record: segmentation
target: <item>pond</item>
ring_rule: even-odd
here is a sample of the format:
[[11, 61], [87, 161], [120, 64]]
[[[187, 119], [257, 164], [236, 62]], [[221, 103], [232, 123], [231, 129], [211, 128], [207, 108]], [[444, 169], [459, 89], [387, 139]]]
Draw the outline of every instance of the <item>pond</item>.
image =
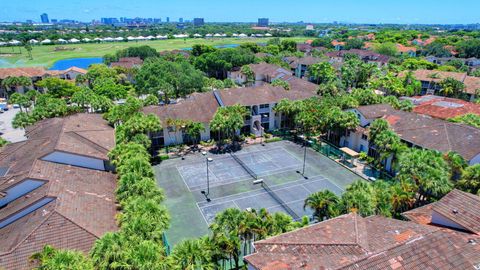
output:
[[92, 64], [98, 64], [103, 62], [103, 58], [99, 57], [97, 58], [79, 58], [65, 59], [57, 61], [54, 64], [50, 69], [51, 70], [65, 70], [73, 66], [81, 68], [86, 69]]

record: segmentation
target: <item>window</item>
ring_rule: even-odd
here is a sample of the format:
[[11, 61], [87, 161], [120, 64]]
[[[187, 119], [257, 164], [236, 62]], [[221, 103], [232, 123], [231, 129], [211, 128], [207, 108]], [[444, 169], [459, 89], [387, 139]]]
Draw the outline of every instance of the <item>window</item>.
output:
[[46, 205], [54, 200], [54, 198], [50, 197], [46, 197], [41, 199], [27, 207], [12, 215], [0, 221], [0, 229], [4, 228], [5, 227], [23, 217]]
[[261, 104], [260, 107], [260, 109], [265, 109], [269, 108], [269, 104]]
[[2, 192], [6, 194], [5, 196], [0, 198], [0, 209], [5, 207], [6, 206], [11, 202], [23, 196], [45, 184], [45, 181], [27, 179], [23, 181], [6, 190]]
[[362, 140], [368, 141], [366, 140], [368, 140], [368, 136], [366, 134], [362, 134], [362, 138], [361, 136]]

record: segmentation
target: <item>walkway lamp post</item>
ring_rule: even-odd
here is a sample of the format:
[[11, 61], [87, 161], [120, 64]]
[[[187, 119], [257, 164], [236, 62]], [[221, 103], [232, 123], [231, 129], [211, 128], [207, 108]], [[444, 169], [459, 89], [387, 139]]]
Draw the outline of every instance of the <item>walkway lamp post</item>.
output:
[[207, 191], [203, 190], [201, 192], [206, 198], [207, 202], [209, 202], [212, 200], [209, 197], [210, 192], [209, 175], [209, 169], [208, 167], [210, 162], [213, 162], [213, 159], [205, 156], [208, 154], [204, 151], [203, 150], [202, 155], [206, 157], [206, 161], [207, 175]]
[[303, 146], [304, 148], [303, 166], [302, 171], [298, 171], [296, 172], [300, 174], [305, 178], [303, 179], [308, 179], [307, 175], [306, 177], [305, 174], [306, 158], [307, 150], [307, 146], [313, 142], [309, 140], [306, 140], [306, 137], [303, 135], [301, 135], [300, 138], [302, 138], [304, 142]]

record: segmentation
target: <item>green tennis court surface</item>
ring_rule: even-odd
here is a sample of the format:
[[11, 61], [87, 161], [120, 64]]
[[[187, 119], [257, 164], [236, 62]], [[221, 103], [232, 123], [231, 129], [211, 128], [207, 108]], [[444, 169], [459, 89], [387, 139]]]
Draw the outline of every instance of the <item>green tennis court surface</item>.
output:
[[[299, 217], [306, 215], [311, 215], [311, 211], [303, 209], [303, 201], [310, 194], [317, 191], [328, 189], [339, 195], [343, 192], [346, 186], [361, 178], [322, 155], [309, 148], [307, 152], [305, 175], [309, 179], [304, 179], [297, 171], [302, 171], [304, 150], [301, 146], [288, 141], [282, 141], [268, 144], [264, 146], [259, 145], [247, 146], [234, 154], [240, 161], [235, 160], [230, 154], [216, 154], [208, 153], [206, 157], [199, 153], [186, 156], [185, 160], [175, 159], [165, 161], [155, 167], [156, 176], [158, 185], [165, 190], [167, 198], [165, 203], [169, 210], [172, 217], [171, 227], [167, 232], [167, 236], [171, 244], [175, 244], [183, 239], [202, 236], [208, 233], [208, 225], [214, 218], [217, 213], [227, 208], [235, 207], [240, 209], [253, 208], [265, 208], [272, 212], [281, 211]], [[210, 195], [211, 201], [207, 202], [201, 191], [207, 191], [207, 157], [212, 159], [208, 166], [208, 173], [210, 184]], [[264, 181], [274, 194], [270, 193], [260, 185], [253, 185], [254, 176]]]

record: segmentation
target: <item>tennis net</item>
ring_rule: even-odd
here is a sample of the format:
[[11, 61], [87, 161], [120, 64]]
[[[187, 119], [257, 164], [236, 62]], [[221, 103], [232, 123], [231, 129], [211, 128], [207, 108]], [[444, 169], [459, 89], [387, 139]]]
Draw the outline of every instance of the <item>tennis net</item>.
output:
[[230, 154], [235, 161], [240, 164], [242, 168], [249, 173], [252, 178], [257, 179], [258, 179], [258, 177], [255, 172], [254, 172], [241, 160], [234, 154], [231, 151]]
[[262, 187], [279, 203], [294, 220], [299, 221], [301, 218], [275, 193], [265, 182], [262, 182]]

